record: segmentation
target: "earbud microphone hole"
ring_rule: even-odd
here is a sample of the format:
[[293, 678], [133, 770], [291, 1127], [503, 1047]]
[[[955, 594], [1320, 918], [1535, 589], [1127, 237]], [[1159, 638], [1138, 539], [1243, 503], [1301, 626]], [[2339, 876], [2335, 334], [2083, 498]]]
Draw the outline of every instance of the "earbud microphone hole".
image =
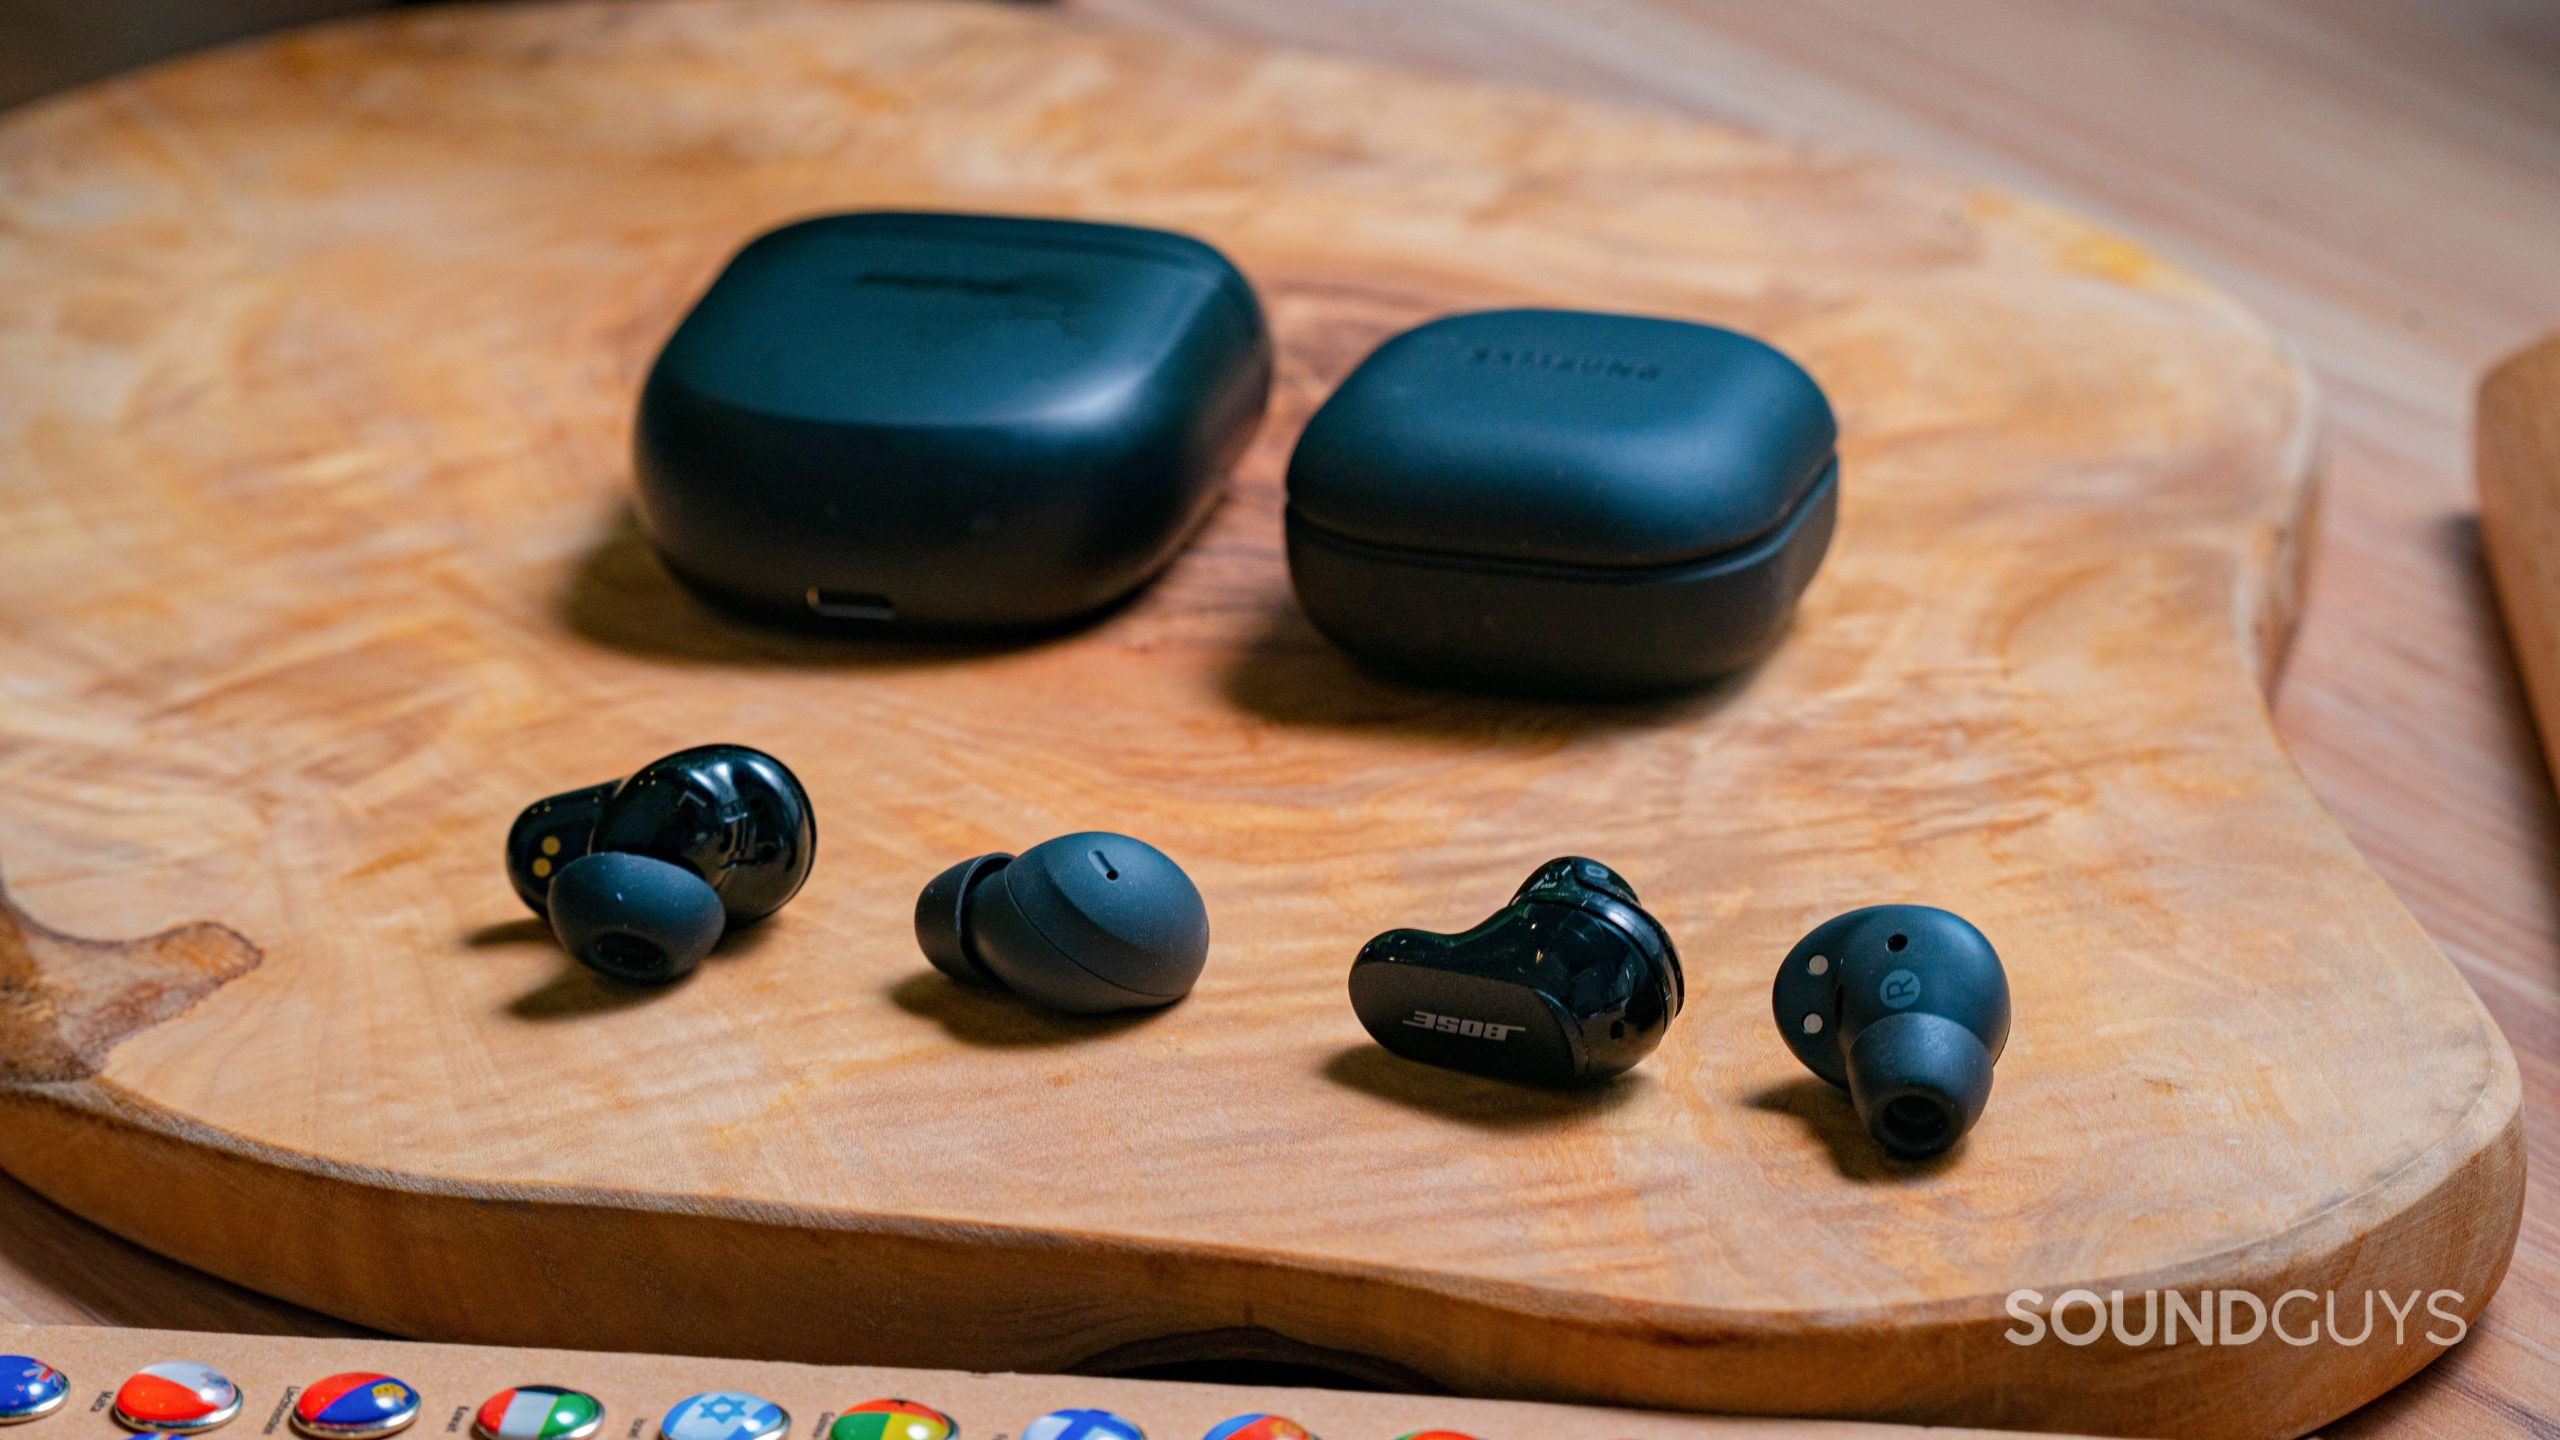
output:
[[1889, 950], [1897, 952], [1904, 950], [1907, 946], [1908, 942], [1907, 936], [1898, 933], [1890, 936], [1887, 943]]

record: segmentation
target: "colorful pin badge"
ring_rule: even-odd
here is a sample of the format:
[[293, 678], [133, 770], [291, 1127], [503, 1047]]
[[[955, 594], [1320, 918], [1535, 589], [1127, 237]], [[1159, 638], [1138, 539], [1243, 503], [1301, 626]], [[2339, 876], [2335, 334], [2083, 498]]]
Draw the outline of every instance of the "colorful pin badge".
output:
[[959, 1429], [949, 1416], [916, 1402], [895, 1398], [873, 1399], [847, 1408], [831, 1425], [828, 1440], [954, 1440]]
[[1063, 1409], [1042, 1416], [1023, 1429], [1021, 1440], [1144, 1440], [1143, 1433], [1135, 1424], [1111, 1412], [1097, 1409]]
[[662, 1440], [769, 1440], [788, 1431], [791, 1421], [786, 1411], [766, 1399], [742, 1392], [714, 1391], [691, 1396], [668, 1411], [660, 1427]]
[[1316, 1440], [1307, 1429], [1292, 1420], [1277, 1415], [1254, 1413], [1236, 1416], [1222, 1422], [1207, 1433], [1203, 1440]]
[[42, 1418], [62, 1406], [68, 1395], [68, 1380], [61, 1372], [28, 1355], [0, 1355], [0, 1424], [15, 1424]]
[[490, 1397], [475, 1415], [474, 1430], [481, 1440], [588, 1440], [602, 1424], [603, 1406], [592, 1396], [577, 1390], [545, 1385], [530, 1385], [502, 1391]]
[[378, 1440], [408, 1427], [419, 1415], [420, 1399], [415, 1389], [397, 1378], [375, 1371], [334, 1374], [305, 1387], [297, 1396], [291, 1418], [294, 1428], [319, 1440]]
[[1475, 1440], [1461, 1432], [1437, 1430], [1411, 1432], [1398, 1440]]
[[126, 1380], [113, 1398], [113, 1417], [126, 1428], [141, 1432], [197, 1432], [214, 1428], [232, 1419], [241, 1407], [241, 1391], [226, 1377], [207, 1366], [190, 1362], [162, 1362], [146, 1367]]

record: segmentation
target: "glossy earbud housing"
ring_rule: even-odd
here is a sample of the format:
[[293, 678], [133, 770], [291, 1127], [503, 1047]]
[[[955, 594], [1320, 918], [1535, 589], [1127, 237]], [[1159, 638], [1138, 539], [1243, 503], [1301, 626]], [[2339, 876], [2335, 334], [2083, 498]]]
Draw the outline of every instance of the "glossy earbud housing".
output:
[[814, 811], [800, 782], [779, 760], [750, 747], [717, 743], [675, 752], [623, 779], [544, 798], [519, 814], [504, 847], [509, 877], [521, 900], [549, 921], [560, 943], [580, 962], [609, 977], [636, 984], [664, 984], [688, 975], [727, 931], [768, 917], [796, 894], [810, 873], [815, 851]]
[[1199, 890], [1175, 862], [1147, 842], [1108, 832], [1080, 832], [1044, 842], [1017, 856], [1001, 853], [979, 856], [949, 868], [926, 885], [913, 914], [918, 944], [934, 967], [964, 984], [1009, 990], [1052, 1009], [1082, 1015], [1169, 1005], [1191, 991], [1205, 965], [1209, 944], [1209, 920]]
[[1781, 964], [1773, 988], [1773, 1009], [1780, 1032], [1795, 1055], [1814, 1074], [1848, 1092], [1862, 1123], [1879, 1145], [1896, 1156], [1915, 1160], [1943, 1153], [1969, 1131], [1983, 1112], [2010, 1028], [2011, 1005], [2004, 967], [1989, 940], [1971, 923], [1949, 911], [1924, 905], [1894, 904], [1857, 909], [1823, 923], [1796, 945]]
[[1639, 904], [1634, 888], [1608, 866], [1582, 857], [1563, 857], [1539, 866], [1501, 911], [1458, 935], [1404, 928], [1379, 935], [1362, 948], [1351, 969], [1348, 987], [1355, 1012], [1378, 1044], [1412, 1060], [1525, 1083], [1557, 1086], [1609, 1079], [1637, 1065], [1657, 1047], [1684, 1003], [1684, 980], [1669, 932]]

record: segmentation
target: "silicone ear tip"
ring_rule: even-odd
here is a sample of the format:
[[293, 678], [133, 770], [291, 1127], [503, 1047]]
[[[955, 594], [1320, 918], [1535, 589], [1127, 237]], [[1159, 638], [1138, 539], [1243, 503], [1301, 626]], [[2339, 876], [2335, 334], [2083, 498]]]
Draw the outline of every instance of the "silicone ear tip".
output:
[[1004, 982], [983, 963], [969, 937], [965, 922], [969, 896], [974, 887], [1015, 859], [1010, 853], [998, 852], [969, 859], [947, 869], [930, 881], [918, 898], [913, 915], [917, 942], [932, 966], [957, 982], [983, 988], [1006, 989]]
[[610, 978], [636, 984], [668, 984], [691, 973], [719, 940], [726, 916], [718, 894], [702, 877], [684, 866], [631, 853], [609, 852], [586, 855], [563, 867], [552, 880], [549, 896], [550, 919], [561, 944], [577, 961]]
[[1871, 1136], [1886, 1150], [1905, 1159], [1925, 1159], [1950, 1149], [1974, 1124], [1986, 1106], [1993, 1078], [1991, 1057], [1974, 1034], [1961, 1025], [1939, 1016], [1913, 1012], [1894, 1015], [1869, 1025], [1848, 1048], [1847, 1065], [1852, 1099]]

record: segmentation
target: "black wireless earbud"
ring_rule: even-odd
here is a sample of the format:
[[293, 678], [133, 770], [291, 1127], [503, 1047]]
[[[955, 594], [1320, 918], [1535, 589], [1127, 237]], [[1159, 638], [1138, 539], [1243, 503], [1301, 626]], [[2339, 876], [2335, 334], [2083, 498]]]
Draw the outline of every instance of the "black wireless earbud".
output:
[[1454, 936], [1404, 928], [1380, 935], [1363, 947], [1349, 972], [1351, 1003], [1365, 1027], [1383, 1047], [1411, 1059], [1515, 1081], [1552, 1085], [1610, 1078], [1636, 1065], [1656, 1047], [1683, 1004], [1683, 976], [1676, 951], [1665, 927], [1640, 907], [1634, 889], [1606, 865], [1569, 856], [1548, 862], [1527, 879], [1506, 907], [1475, 928]]
[[1866, 1129], [1889, 1153], [1923, 1159], [1947, 1150], [1977, 1121], [1985, 1105], [2010, 1026], [2010, 1000], [2004, 969], [1991, 943], [1968, 921], [1943, 909], [1898, 903], [1858, 909], [1823, 923], [1794, 947], [1779, 968], [1772, 994], [1781, 1035], [1800, 1061], [1821, 1078], [1848, 1091]]
[[1187, 994], [1204, 968], [1209, 942], [1208, 918], [1200, 893], [1178, 864], [1149, 844], [1118, 834], [1085, 831], [1044, 842], [1018, 856], [994, 853], [958, 863], [929, 882], [918, 899], [914, 918], [918, 943], [935, 968], [966, 984], [1012, 990], [1043, 1005], [1069, 1013], [1090, 1014], [1167, 1005]]
[[814, 815], [806, 793], [787, 767], [760, 751], [737, 745], [705, 745], [663, 757], [625, 779], [539, 800], [519, 815], [506, 839], [506, 868], [518, 894], [535, 912], [546, 916], [562, 945], [580, 962], [613, 979], [644, 984], [666, 984], [691, 973], [726, 931], [765, 918], [792, 898], [805, 880], [815, 857]]

